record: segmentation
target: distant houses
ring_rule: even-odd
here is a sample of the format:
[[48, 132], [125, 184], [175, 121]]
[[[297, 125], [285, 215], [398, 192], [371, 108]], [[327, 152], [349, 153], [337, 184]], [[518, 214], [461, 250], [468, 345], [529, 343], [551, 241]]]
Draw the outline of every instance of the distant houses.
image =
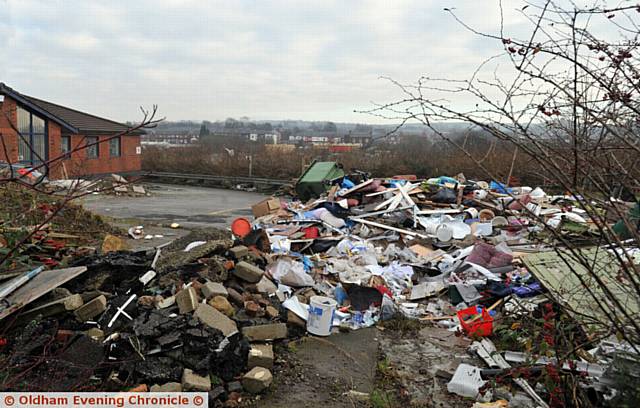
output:
[[206, 135], [198, 135], [193, 133], [183, 134], [155, 134], [152, 130], [142, 138], [143, 145], [156, 145], [180, 147], [201, 142], [216, 140], [231, 140], [264, 145], [289, 145], [301, 148], [326, 148], [334, 152], [343, 152], [370, 146], [382, 140], [388, 143], [397, 143], [401, 136], [395, 135], [387, 135], [385, 130], [365, 125], [359, 125], [355, 128], [347, 131], [316, 129], [281, 129], [259, 130], [254, 127], [250, 128], [242, 127], [206, 129]]

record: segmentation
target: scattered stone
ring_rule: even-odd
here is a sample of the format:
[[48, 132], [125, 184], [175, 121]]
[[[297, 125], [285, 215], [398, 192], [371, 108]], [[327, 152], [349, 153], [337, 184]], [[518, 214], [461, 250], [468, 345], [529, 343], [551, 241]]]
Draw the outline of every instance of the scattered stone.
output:
[[240, 392], [230, 392], [228, 396], [228, 400], [225, 402], [224, 407], [227, 408], [235, 408], [239, 406], [239, 402], [241, 401], [242, 397]]
[[254, 394], [260, 393], [268, 388], [271, 384], [273, 377], [271, 373], [268, 369], [261, 367], [254, 367], [243, 377], [242, 382], [243, 388], [248, 392]]
[[75, 310], [75, 314], [78, 320], [84, 322], [88, 321], [99, 315], [104, 312], [106, 308], [107, 301], [106, 296], [102, 295], [97, 297]]
[[182, 392], [182, 384], [175, 382], [170, 382], [162, 385], [154, 384], [156, 385], [151, 386], [150, 391], [151, 392]]
[[270, 279], [265, 276], [263, 276], [260, 281], [256, 284], [256, 291], [260, 293], [265, 293], [270, 295], [276, 293], [277, 291], [277, 287]]
[[96, 328], [91, 328], [85, 332], [85, 334], [95, 340], [100, 341], [104, 340], [105, 336], [104, 332], [100, 329]]
[[262, 308], [256, 302], [252, 301], [246, 301], [244, 305], [245, 310], [248, 316], [255, 317], [259, 315], [262, 310]]
[[287, 323], [294, 326], [303, 327], [301, 328], [306, 328], [306, 322], [290, 310], [287, 310]]
[[243, 297], [239, 292], [232, 288], [227, 288], [228, 293], [228, 297], [232, 302], [241, 307], [245, 306], [244, 305], [244, 301], [245, 301]]
[[226, 336], [237, 332], [237, 326], [235, 322], [208, 304], [199, 304], [194, 315], [200, 321], [208, 326], [219, 330]]
[[256, 283], [260, 281], [264, 273], [264, 271], [258, 267], [247, 262], [243, 261], [236, 264], [235, 269], [235, 275], [240, 278], [248, 282], [252, 283]]
[[279, 312], [275, 307], [268, 305], [265, 309], [266, 314], [270, 319], [274, 319], [278, 317], [279, 317]]
[[198, 300], [197, 296], [196, 291], [193, 287], [189, 287], [178, 292], [175, 296], [175, 300], [178, 305], [180, 314], [184, 314], [189, 313], [195, 310], [198, 306]]
[[67, 289], [62, 287], [59, 287], [54, 289], [50, 292], [48, 296], [53, 300], [58, 300], [74, 295], [71, 291]]
[[144, 393], [149, 392], [149, 389], [147, 385], [145, 384], [140, 384], [127, 390], [125, 391], [130, 392]]
[[134, 193], [141, 194], [146, 194], [146, 191], [143, 186], [137, 185], [133, 185], [132, 188]]
[[241, 246], [236, 246], [229, 249], [230, 254], [237, 260], [246, 256], [249, 254], [249, 249], [245, 246], [239, 245]]
[[182, 389], [185, 391], [207, 391], [211, 390], [211, 382], [209, 377], [205, 377], [195, 374], [192, 370], [188, 369], [184, 369], [182, 377]]
[[282, 323], [272, 324], [260, 325], [244, 327], [242, 330], [243, 334], [251, 341], [261, 341], [278, 339], [282, 339], [287, 337], [287, 329], [286, 324]]
[[65, 343], [67, 342], [74, 336], [75, 332], [71, 330], [61, 329], [56, 332], [55, 340], [61, 343]]
[[155, 306], [156, 300], [155, 296], [141, 296], [138, 300], [138, 305], [145, 307], [149, 307], [150, 308]]
[[227, 400], [227, 393], [224, 387], [222, 386], [217, 386], [208, 393], [209, 404], [212, 408], [214, 406], [216, 400], [223, 401]]
[[350, 390], [342, 394], [351, 400], [353, 400], [363, 402], [369, 402], [370, 400], [370, 395], [367, 393], [362, 392], [355, 390]]
[[230, 317], [234, 316], [235, 310], [226, 298], [222, 296], [216, 296], [209, 300], [208, 304], [227, 316]]
[[169, 296], [171, 297], [161, 299], [157, 302], [156, 307], [159, 309], [163, 309], [172, 306], [176, 303], [176, 297], [174, 296]]
[[20, 315], [20, 319], [30, 320], [40, 314], [44, 318], [52, 316], [61, 313], [75, 310], [81, 307], [84, 303], [81, 295], [75, 294], [40, 306], [25, 312]]
[[102, 245], [101, 249], [103, 254], [111, 252], [121, 251], [122, 250], [127, 249], [124, 241], [120, 238], [110, 234], [107, 234], [104, 239]]
[[272, 369], [274, 360], [274, 354], [272, 345], [268, 344], [252, 344], [251, 347], [248, 358], [248, 368], [250, 369], [256, 367], [263, 367], [268, 369]]
[[232, 381], [228, 383], [227, 384], [227, 389], [229, 393], [236, 392], [241, 392], [243, 388], [242, 385], [243, 384], [239, 381]]
[[204, 298], [208, 300], [216, 296], [222, 296], [227, 297], [228, 293], [226, 289], [222, 284], [214, 282], [208, 282], [201, 287], [201, 292]]

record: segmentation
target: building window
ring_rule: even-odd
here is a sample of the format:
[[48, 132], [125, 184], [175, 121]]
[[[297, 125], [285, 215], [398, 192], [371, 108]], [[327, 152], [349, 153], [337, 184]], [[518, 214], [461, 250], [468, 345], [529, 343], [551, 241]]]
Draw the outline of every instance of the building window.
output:
[[109, 140], [109, 147], [110, 157], [120, 157], [121, 153], [121, 141], [120, 137], [116, 137]]
[[61, 136], [61, 153], [65, 156], [63, 157], [68, 158], [70, 156], [71, 146], [71, 137], [69, 136]]
[[17, 128], [19, 133], [18, 138], [18, 159], [20, 162], [27, 163], [32, 165], [41, 163], [47, 159], [47, 149], [46, 126], [45, 120], [18, 106], [17, 109]]
[[98, 158], [99, 156], [99, 150], [98, 137], [86, 137], [86, 143], [87, 147], [86, 150], [87, 154], [87, 158]]

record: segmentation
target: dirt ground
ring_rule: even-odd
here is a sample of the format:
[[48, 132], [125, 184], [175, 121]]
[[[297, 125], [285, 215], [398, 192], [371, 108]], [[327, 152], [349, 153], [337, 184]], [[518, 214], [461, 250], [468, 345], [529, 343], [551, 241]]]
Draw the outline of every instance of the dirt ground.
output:
[[472, 361], [466, 351], [469, 342], [449, 331], [435, 327], [425, 327], [416, 331], [383, 330], [373, 327], [352, 332], [335, 334], [327, 338], [307, 337], [297, 342], [293, 342], [279, 351], [274, 373], [275, 379], [271, 391], [253, 404], [257, 407], [303, 407], [307, 408], [346, 407], [365, 407], [380, 408], [411, 407], [466, 408], [470, 402], [447, 392], [445, 379], [438, 375], [440, 371], [452, 373], [461, 361]]
[[257, 407], [303, 407], [307, 408], [322, 407], [340, 407], [369, 406], [367, 397], [364, 402], [347, 393], [352, 390], [369, 395], [374, 390], [378, 353], [379, 332], [375, 327], [347, 333], [341, 333], [326, 337], [306, 337], [297, 342], [292, 342], [278, 357], [279, 362], [274, 371], [275, 380], [272, 390], [263, 398], [255, 403]]

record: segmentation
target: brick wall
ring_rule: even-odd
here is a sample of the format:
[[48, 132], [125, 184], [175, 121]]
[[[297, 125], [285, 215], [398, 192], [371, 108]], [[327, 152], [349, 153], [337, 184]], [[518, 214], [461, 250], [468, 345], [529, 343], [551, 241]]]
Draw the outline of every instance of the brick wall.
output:
[[[64, 178], [65, 176], [72, 177], [86, 176], [96, 174], [127, 172], [141, 170], [141, 155], [136, 150], [140, 145], [140, 136], [121, 136], [121, 156], [112, 158], [109, 153], [109, 143], [106, 139], [111, 135], [97, 135], [103, 142], [99, 143], [99, 156], [95, 158], [88, 158], [86, 149], [82, 149], [74, 153], [70, 157], [54, 161], [50, 168], [49, 178], [54, 179]], [[0, 133], [6, 145], [11, 161], [16, 163], [18, 155], [18, 137], [7, 121], [7, 116], [16, 122], [16, 102], [6, 96], [4, 102], [0, 107]], [[48, 135], [49, 161], [62, 157], [61, 144], [62, 129], [58, 124], [48, 120]], [[71, 135], [71, 148], [82, 145], [83, 135]], [[0, 160], [6, 162], [7, 158], [0, 144]]]
[[[99, 143], [98, 154], [98, 158], [87, 158], [87, 149], [82, 149], [72, 154], [70, 158], [59, 160], [51, 167], [51, 178], [64, 178], [64, 169], [69, 177], [85, 176], [89, 175], [137, 171], [141, 170], [141, 155], [137, 153], [136, 148], [140, 146], [140, 136], [132, 136], [130, 135], [121, 137], [121, 155], [118, 157], [110, 157], [108, 137], [111, 135], [100, 135], [98, 139], [104, 141]], [[50, 135], [50, 157], [52, 158], [60, 156], [61, 149], [60, 142], [60, 134], [53, 138]], [[71, 145], [72, 149], [86, 141], [82, 135], [71, 135]]]
[[[14, 163], [18, 156], [17, 136], [10, 125], [8, 119], [9, 117], [15, 124], [17, 119], [16, 108], [16, 102], [6, 96], [0, 110], [0, 134], [5, 146], [10, 160]], [[7, 161], [7, 154], [5, 154], [5, 150], [0, 143], [0, 160], [6, 162]]]

